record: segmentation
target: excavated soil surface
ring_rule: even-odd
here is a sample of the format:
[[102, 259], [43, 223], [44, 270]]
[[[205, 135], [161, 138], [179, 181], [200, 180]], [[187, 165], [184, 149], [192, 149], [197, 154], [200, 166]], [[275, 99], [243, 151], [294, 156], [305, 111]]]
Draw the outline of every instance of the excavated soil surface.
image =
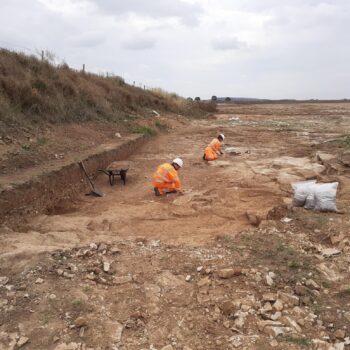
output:
[[[349, 277], [350, 248], [349, 229], [349, 149], [350, 104], [320, 104], [223, 105], [215, 116], [209, 120], [192, 121], [150, 141], [127, 160], [129, 169], [126, 187], [118, 181], [111, 187], [105, 174], [98, 175], [95, 186], [107, 195], [101, 198], [81, 195], [73, 202], [66, 200], [59, 203], [47, 213], [24, 219], [1, 229], [0, 270], [0, 349], [22, 347], [26, 349], [184, 349], [304, 349], [343, 349], [347, 347], [350, 320]], [[292, 182], [313, 178], [320, 182], [339, 181], [337, 204], [341, 213], [323, 213], [291, 208]], [[183, 158], [185, 165], [180, 174], [186, 193], [182, 196], [155, 197], [151, 185], [151, 177], [157, 165], [177, 156]], [[225, 153], [219, 160], [208, 164], [201, 159], [207, 143], [220, 132], [226, 136], [224, 149], [233, 146], [240, 154]]]

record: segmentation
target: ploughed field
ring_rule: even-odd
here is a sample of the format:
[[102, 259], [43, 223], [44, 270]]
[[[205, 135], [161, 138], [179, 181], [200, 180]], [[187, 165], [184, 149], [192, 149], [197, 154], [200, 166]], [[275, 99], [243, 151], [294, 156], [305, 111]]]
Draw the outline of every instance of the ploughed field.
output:
[[[39, 214], [10, 226], [1, 226], [0, 269], [0, 349], [148, 349], [327, 349], [350, 349], [350, 232], [350, 178], [350, 103], [294, 103], [290, 104], [224, 104], [219, 106], [219, 112], [207, 120], [189, 121], [150, 141], [127, 160], [130, 166], [126, 187], [118, 182], [112, 188], [103, 174], [96, 179], [96, 187], [107, 194], [101, 198], [81, 196], [74, 201], [63, 201], [47, 214]], [[340, 213], [325, 213], [290, 207], [293, 193], [291, 182], [313, 178], [320, 182], [339, 181], [337, 204]], [[185, 166], [179, 173], [187, 193], [182, 196], [155, 197], [151, 185], [151, 178], [156, 166], [178, 156], [183, 158]], [[240, 155], [227, 152], [218, 161], [207, 164], [202, 159], [204, 147], [220, 132], [226, 135], [224, 148], [233, 147]]]

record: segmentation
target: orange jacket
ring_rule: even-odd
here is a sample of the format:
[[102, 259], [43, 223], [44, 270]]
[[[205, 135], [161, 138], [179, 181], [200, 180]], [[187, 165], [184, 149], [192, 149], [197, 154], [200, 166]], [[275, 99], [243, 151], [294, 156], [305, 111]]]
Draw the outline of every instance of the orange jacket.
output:
[[176, 190], [181, 188], [181, 183], [179, 178], [178, 173], [172, 165], [168, 163], [163, 163], [165, 164], [160, 165], [157, 169], [153, 176], [153, 185], [154, 187], [163, 188], [167, 188]]
[[216, 138], [215, 138], [210, 142], [209, 147], [211, 147], [213, 149], [216, 154], [220, 154], [221, 148], [221, 142]]

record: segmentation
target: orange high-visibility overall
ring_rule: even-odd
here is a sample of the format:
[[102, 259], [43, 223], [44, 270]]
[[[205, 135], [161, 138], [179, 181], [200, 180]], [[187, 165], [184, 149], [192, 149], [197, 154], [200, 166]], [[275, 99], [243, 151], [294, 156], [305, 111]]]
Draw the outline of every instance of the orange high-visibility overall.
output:
[[181, 183], [179, 178], [178, 173], [172, 165], [167, 163], [163, 163], [165, 164], [160, 165], [157, 169], [153, 176], [153, 182], [152, 182], [154, 187], [158, 188], [160, 194], [164, 194], [168, 192], [176, 191], [180, 190], [181, 186]]
[[214, 138], [211, 142], [205, 149], [204, 156], [205, 160], [210, 161], [215, 160], [217, 159], [221, 149], [221, 142], [216, 138]]

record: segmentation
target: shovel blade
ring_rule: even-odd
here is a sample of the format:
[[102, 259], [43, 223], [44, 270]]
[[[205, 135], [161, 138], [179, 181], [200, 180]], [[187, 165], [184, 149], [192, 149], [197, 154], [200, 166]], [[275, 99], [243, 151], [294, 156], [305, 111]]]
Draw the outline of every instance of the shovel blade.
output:
[[92, 194], [99, 197], [103, 197], [106, 195], [104, 193], [96, 190], [92, 191]]
[[106, 195], [102, 192], [96, 191], [91, 191], [91, 192], [84, 194], [87, 196], [103, 197]]

